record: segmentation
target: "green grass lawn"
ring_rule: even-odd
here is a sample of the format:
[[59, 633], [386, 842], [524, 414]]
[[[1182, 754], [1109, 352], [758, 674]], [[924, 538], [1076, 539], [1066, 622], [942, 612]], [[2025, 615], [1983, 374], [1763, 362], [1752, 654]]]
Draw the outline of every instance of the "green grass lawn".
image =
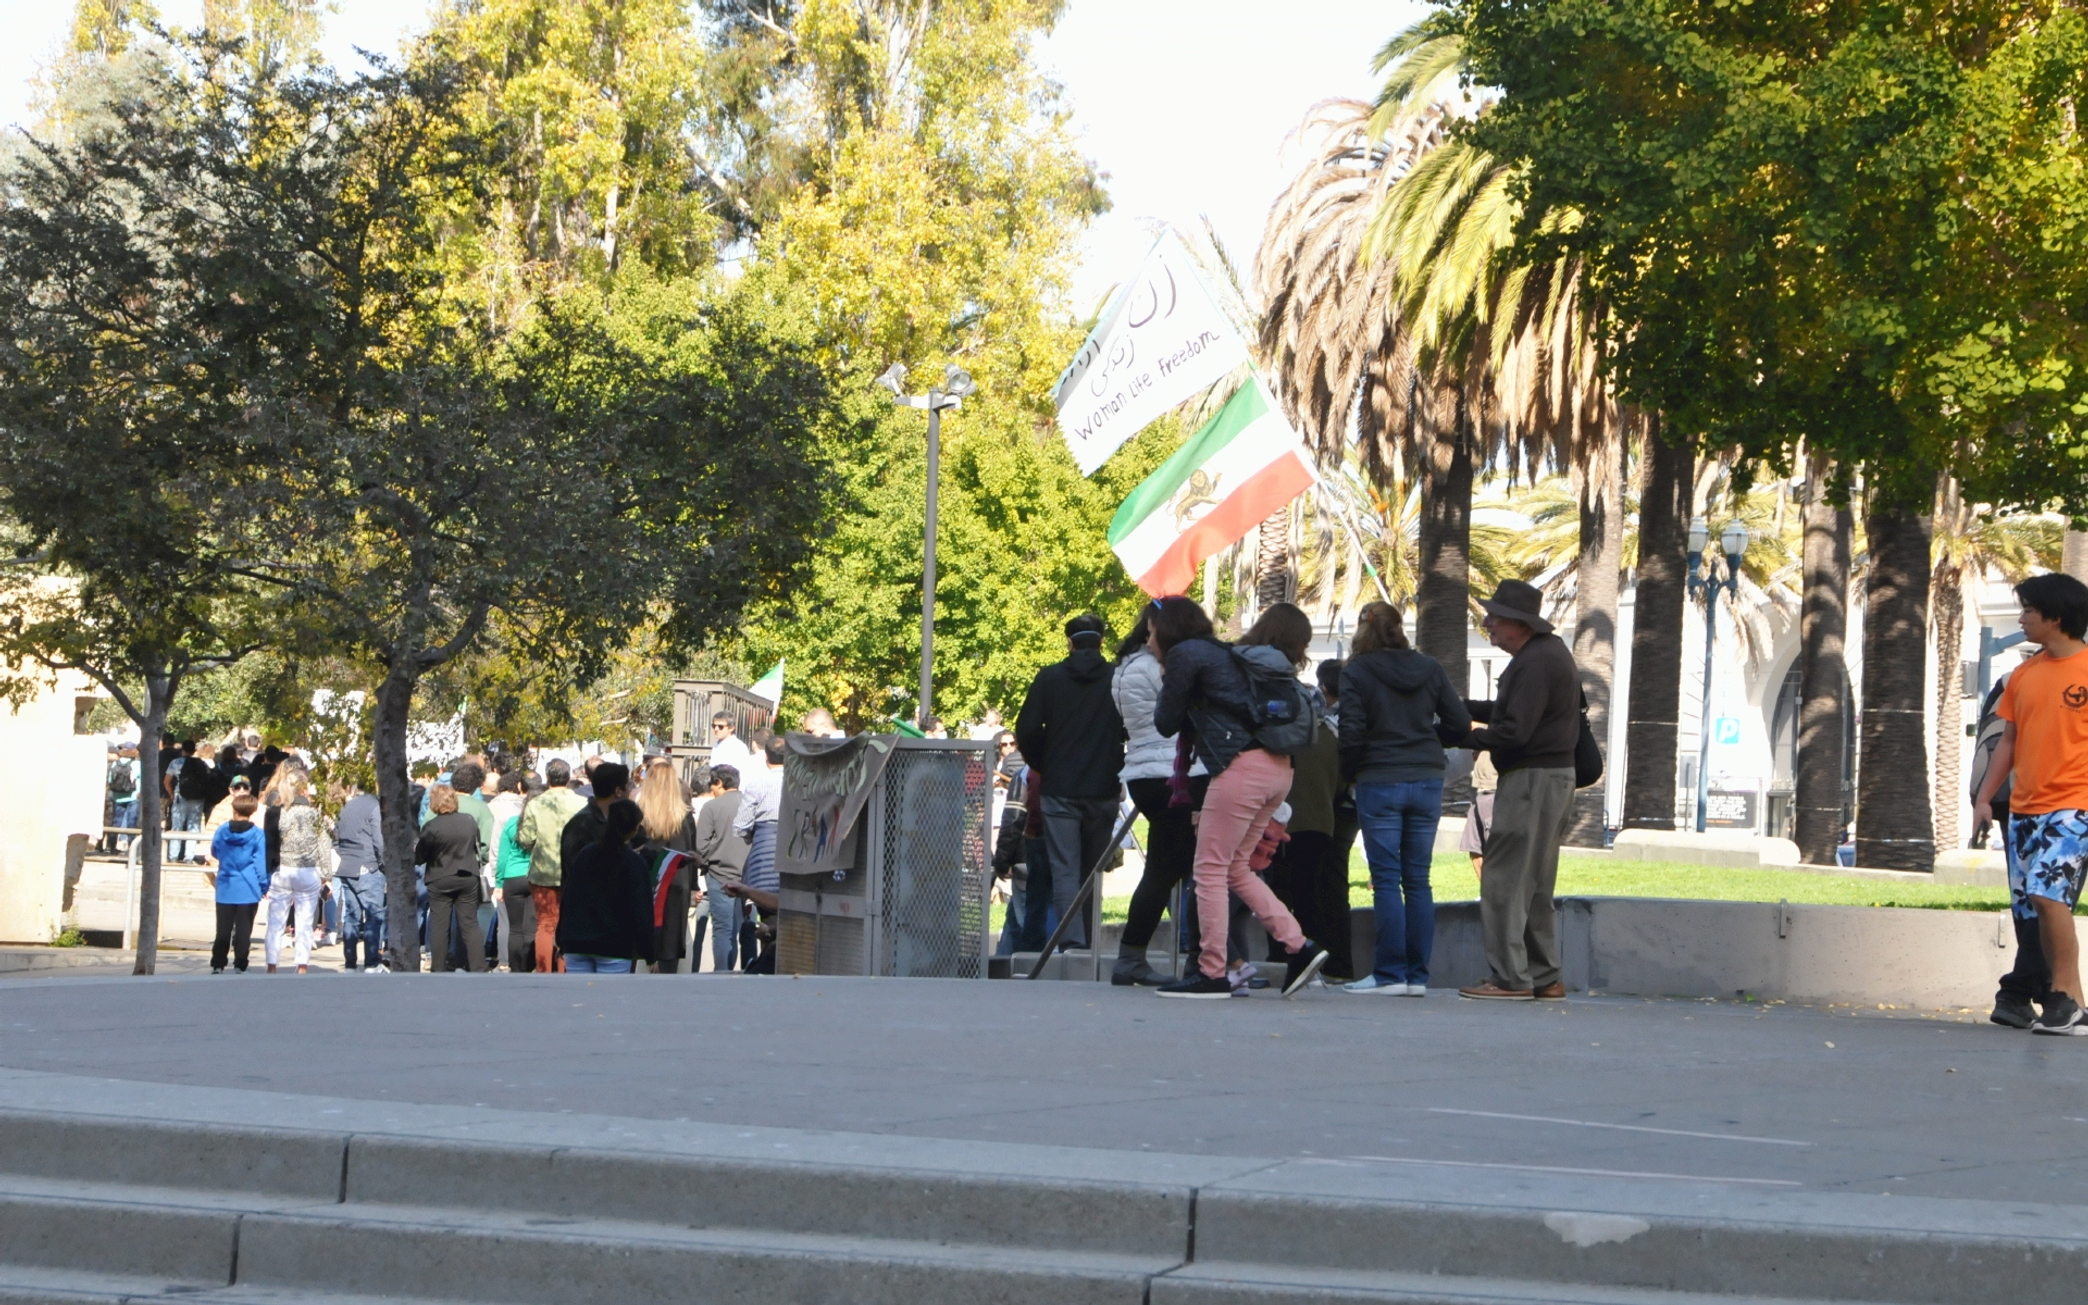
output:
[[[1993, 911], [2008, 909], [2007, 889], [1887, 881], [1779, 870], [1712, 867], [1686, 864], [1603, 860], [1570, 856], [1563, 858], [1556, 891], [1559, 896], [1608, 896], [1795, 903]], [[1431, 881], [1437, 901], [1473, 900], [1478, 896], [1478, 883], [1466, 854], [1440, 852], [1433, 860]], [[1359, 842], [1350, 864], [1350, 900], [1353, 907], [1372, 905], [1368, 870]], [[1104, 898], [1104, 920], [1120, 922], [1127, 918], [1129, 895]], [[1003, 908], [994, 907], [994, 928], [998, 933]]]
[[[1781, 870], [1716, 867], [1686, 864], [1603, 860], [1570, 856], [1563, 858], [1556, 889], [1559, 896], [1612, 896], [1772, 902], [2003, 911], [2008, 905], [2007, 889], [1875, 880]], [[1477, 897], [1477, 879], [1465, 854], [1441, 853], [1434, 858], [1431, 880], [1437, 900], [1469, 900]], [[1367, 867], [1359, 850], [1350, 863], [1351, 902], [1367, 906], [1370, 896]]]

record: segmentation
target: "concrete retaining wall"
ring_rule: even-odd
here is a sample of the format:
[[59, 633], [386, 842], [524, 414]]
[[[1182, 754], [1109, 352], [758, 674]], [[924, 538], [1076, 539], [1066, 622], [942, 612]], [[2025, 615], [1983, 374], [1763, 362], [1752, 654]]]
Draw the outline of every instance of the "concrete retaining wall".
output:
[[[1974, 1008], [1992, 1000], [1998, 978], [2013, 963], [2013, 930], [2008, 913], [1629, 898], [1566, 898], [1559, 901], [1562, 960], [1568, 989], [1612, 995], [1774, 999], [1814, 1003], [1884, 1004], [1932, 1009]], [[1454, 989], [1488, 977], [1481, 940], [1478, 902], [1440, 903], [1430, 986]], [[1369, 909], [1352, 912], [1352, 942], [1361, 969], [1375, 944], [1375, 923]]]

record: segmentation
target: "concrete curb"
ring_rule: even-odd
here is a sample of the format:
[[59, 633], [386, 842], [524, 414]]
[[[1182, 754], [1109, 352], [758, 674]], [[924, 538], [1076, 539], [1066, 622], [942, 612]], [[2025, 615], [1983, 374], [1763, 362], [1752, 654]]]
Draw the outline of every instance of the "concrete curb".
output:
[[[358, 1294], [433, 1300], [603, 1301], [678, 1297], [885, 1302], [1063, 1301], [1432, 1300], [1612, 1300], [1621, 1291], [1982, 1305], [1993, 1299], [2071, 1305], [2088, 1270], [2088, 1224], [2077, 1207], [1849, 1195], [1707, 1180], [1656, 1181], [1355, 1160], [1268, 1161], [432, 1107], [0, 1072], [0, 1299], [109, 1299], [48, 1276], [123, 1274], [207, 1287], [228, 1301], [256, 1292], [321, 1302]], [[6, 1284], [42, 1273], [41, 1297]]]

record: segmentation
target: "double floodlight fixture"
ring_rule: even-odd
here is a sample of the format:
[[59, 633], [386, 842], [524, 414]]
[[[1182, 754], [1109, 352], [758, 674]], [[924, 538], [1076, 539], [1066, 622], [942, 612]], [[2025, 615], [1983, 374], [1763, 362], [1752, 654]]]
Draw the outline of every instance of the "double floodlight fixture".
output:
[[970, 374], [954, 363], [946, 366], [942, 385], [929, 389], [926, 395], [910, 396], [905, 391], [908, 368], [902, 363], [894, 363], [875, 382], [889, 391], [897, 404], [935, 411], [950, 410], [960, 406], [961, 400], [974, 394], [977, 388]]

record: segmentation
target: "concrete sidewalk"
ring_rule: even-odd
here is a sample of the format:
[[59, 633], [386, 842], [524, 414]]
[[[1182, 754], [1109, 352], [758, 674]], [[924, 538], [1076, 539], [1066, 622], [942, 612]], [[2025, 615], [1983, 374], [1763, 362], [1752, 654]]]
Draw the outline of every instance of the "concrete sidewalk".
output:
[[1579, 1176], [1728, 1187], [2088, 1205], [2088, 1039], [2039, 1038], [1979, 1022], [1864, 1016], [1793, 1007], [1601, 999], [1521, 1006], [1308, 992], [1297, 1001], [1165, 1002], [1144, 991], [1074, 984], [714, 977], [252, 976], [16, 978], [0, 986], [0, 1067], [111, 1079], [503, 1112], [574, 1114], [1152, 1152], [1344, 1163], [1408, 1183], [1450, 1175]]

